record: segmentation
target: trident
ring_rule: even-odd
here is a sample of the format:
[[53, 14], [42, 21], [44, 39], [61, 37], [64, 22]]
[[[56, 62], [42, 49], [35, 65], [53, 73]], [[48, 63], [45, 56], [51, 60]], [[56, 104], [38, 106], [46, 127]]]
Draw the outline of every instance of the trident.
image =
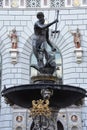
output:
[[[55, 25], [55, 30], [51, 32], [54, 33], [54, 39], [56, 35], [56, 33], [58, 33], [58, 37], [60, 32], [61, 31], [57, 30], [57, 21]], [[59, 15], [59, 10], [57, 10], [57, 20]]]

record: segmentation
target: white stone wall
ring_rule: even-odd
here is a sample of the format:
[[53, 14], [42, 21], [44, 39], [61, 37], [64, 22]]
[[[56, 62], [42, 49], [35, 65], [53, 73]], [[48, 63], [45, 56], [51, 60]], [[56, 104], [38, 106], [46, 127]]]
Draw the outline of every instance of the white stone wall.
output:
[[[26, 9], [1, 9], [0, 12], [0, 50], [2, 57], [2, 90], [5, 84], [7, 88], [15, 85], [22, 84], [28, 84], [30, 81], [30, 66], [29, 68], [30, 62], [30, 56], [32, 51], [31, 38], [30, 38], [33, 33], [33, 27], [34, 23], [37, 19], [36, 20], [36, 15], [38, 11], [43, 11], [48, 22], [50, 22], [56, 18], [56, 12], [55, 10], [45, 9], [40, 10]], [[60, 51], [62, 56], [63, 66], [63, 83], [66, 84], [77, 86], [84, 88], [87, 90], [87, 9], [85, 8], [75, 8], [71, 9], [64, 9], [60, 10], [59, 17], [58, 30], [60, 30], [60, 33], [59, 38], [55, 37], [50, 37], [54, 44], [58, 47]], [[5, 103], [3, 97], [2, 98], [1, 102], [0, 115], [0, 130], [12, 130], [12, 117], [13, 109], [7, 105]], [[73, 36], [70, 33], [68, 29], [68, 25], [71, 31], [75, 32], [78, 26], [79, 30], [80, 28], [81, 38], [81, 46], [83, 50], [83, 54], [82, 61], [80, 64], [76, 63], [76, 60], [74, 52], [75, 48], [73, 40]], [[17, 64], [12, 64], [11, 61], [10, 52], [9, 52], [11, 48], [11, 41], [8, 36], [9, 32], [15, 27], [17, 32], [18, 38], [18, 57]], [[83, 107], [82, 108], [82, 122], [83, 130], [87, 129], [87, 101], [85, 97], [85, 103]], [[54, 25], [49, 29], [53, 30], [56, 29]]]

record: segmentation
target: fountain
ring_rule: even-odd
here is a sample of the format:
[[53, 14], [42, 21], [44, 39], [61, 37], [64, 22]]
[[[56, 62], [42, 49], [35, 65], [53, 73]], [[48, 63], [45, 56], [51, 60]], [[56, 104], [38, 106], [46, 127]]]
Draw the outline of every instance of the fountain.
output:
[[[33, 120], [33, 124], [31, 127], [32, 130], [57, 130], [57, 114], [60, 109], [63, 108], [67, 107], [78, 102], [87, 95], [85, 90], [81, 88], [68, 85], [59, 84], [57, 83], [58, 77], [55, 76], [54, 73], [56, 71], [55, 54], [56, 49], [51, 43], [49, 39], [48, 32], [48, 27], [58, 22], [58, 19], [57, 19], [50, 23], [46, 24], [44, 24], [44, 15], [41, 11], [37, 14], [37, 18], [40, 20], [35, 23], [34, 28], [35, 33], [32, 38], [33, 38], [32, 42], [33, 46], [33, 51], [35, 56], [37, 60], [37, 64], [35, 65], [30, 65], [38, 71], [38, 75], [33, 77], [32, 78], [32, 83], [28, 84], [26, 84], [10, 87], [12, 88], [4, 88], [4, 90], [2, 92], [2, 97], [3, 95], [7, 103], [11, 105], [11, 106], [15, 104], [22, 107], [27, 108], [30, 110], [30, 116], [31, 116]], [[46, 46], [47, 42], [51, 48], [54, 55], [50, 54], [47, 50]], [[44, 63], [43, 57], [45, 58], [45, 62]], [[55, 32], [57, 32], [56, 29]]]

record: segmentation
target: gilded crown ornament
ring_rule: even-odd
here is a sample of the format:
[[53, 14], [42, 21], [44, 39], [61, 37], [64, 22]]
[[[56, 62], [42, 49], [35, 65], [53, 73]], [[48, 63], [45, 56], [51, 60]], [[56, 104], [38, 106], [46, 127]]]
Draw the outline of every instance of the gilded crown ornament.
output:
[[38, 115], [43, 115], [47, 117], [51, 116], [51, 109], [49, 107], [49, 100], [44, 100], [40, 99], [36, 101], [34, 99], [32, 102], [32, 106], [30, 115], [33, 117], [37, 116]]

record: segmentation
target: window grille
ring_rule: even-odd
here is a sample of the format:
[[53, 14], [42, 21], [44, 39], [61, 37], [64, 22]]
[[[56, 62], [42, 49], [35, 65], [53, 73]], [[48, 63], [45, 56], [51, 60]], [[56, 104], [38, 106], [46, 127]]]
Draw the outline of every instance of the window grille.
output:
[[0, 107], [1, 105], [1, 75], [2, 67], [1, 64], [2, 66], [1, 61], [1, 53], [0, 56]]
[[83, 6], [87, 6], [87, 0], [0, 0], [0, 8], [56, 8], [69, 7], [78, 6], [82, 7]]
[[3, 7], [6, 8], [10, 7], [10, 0], [3, 0]]
[[5, 0], [5, 6], [9, 6], [10, 1], [9, 0]]
[[39, 0], [27, 0], [26, 3], [26, 7], [40, 7], [40, 5], [41, 1]]
[[64, 7], [65, 5], [65, 0], [50, 0], [50, 6], [53, 7]]
[[63, 1], [60, 1], [60, 7], [64, 7], [65, 5], [65, 0], [61, 0]]

